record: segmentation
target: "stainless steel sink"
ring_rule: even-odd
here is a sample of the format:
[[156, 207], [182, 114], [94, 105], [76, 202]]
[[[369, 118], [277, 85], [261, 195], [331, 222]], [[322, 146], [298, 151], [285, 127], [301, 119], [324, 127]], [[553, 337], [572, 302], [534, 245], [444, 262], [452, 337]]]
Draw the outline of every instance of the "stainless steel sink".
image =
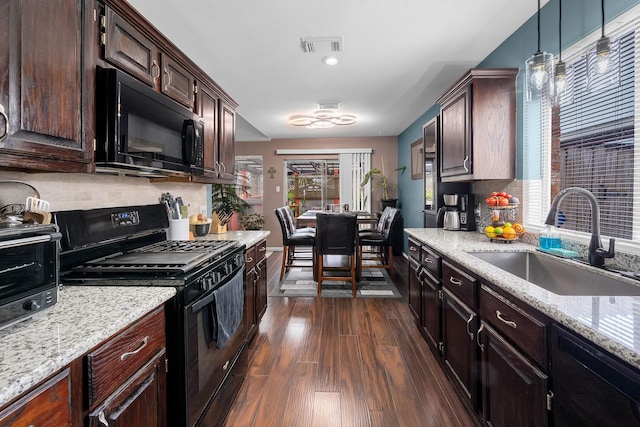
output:
[[549, 291], [559, 295], [592, 296], [640, 296], [640, 287], [626, 282], [621, 278], [611, 277], [589, 267], [581, 265], [574, 261], [565, 260], [537, 252], [470, 252], [469, 254], [479, 258], [501, 269], [517, 276]]

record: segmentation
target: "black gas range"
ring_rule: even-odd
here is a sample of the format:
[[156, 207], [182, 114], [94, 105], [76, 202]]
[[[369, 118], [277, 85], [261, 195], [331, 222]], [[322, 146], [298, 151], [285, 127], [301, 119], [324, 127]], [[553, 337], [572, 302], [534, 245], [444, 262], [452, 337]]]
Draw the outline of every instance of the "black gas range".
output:
[[60, 279], [63, 286], [170, 286], [176, 288], [176, 297], [165, 304], [168, 369], [167, 377], [168, 405], [168, 425], [176, 426], [217, 425], [221, 423], [246, 374], [247, 362], [245, 349], [247, 341], [245, 246], [230, 240], [167, 241], [168, 215], [164, 204], [54, 212], [53, 219], [61, 232]]

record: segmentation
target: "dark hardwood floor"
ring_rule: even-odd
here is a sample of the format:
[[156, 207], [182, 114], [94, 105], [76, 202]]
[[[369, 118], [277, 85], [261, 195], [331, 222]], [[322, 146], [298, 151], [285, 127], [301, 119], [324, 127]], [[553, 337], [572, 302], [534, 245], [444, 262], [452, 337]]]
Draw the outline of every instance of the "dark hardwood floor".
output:
[[[227, 418], [226, 427], [250, 426], [341, 427], [362, 426], [470, 426], [474, 425], [419, 332], [407, 305], [407, 262], [402, 256], [394, 259], [396, 274], [396, 284], [403, 295], [402, 299], [293, 298], [269, 297], [267, 311], [249, 348], [250, 364], [249, 373]], [[270, 294], [279, 279], [281, 252], [274, 252], [268, 259], [268, 286]]]

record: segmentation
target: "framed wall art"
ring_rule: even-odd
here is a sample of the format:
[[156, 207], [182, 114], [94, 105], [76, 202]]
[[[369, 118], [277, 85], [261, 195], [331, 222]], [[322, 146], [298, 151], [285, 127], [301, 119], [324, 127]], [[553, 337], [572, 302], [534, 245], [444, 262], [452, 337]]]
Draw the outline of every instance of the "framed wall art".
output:
[[423, 179], [423, 171], [424, 163], [423, 154], [422, 141], [421, 139], [411, 144], [411, 180]]

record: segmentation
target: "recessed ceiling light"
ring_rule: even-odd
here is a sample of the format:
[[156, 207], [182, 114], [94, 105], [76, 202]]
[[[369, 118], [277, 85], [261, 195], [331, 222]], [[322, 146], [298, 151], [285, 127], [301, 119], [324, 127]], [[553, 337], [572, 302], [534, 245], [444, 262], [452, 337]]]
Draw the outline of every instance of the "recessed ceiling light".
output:
[[321, 61], [325, 64], [330, 66], [335, 65], [338, 63], [338, 59], [336, 57], [332, 56], [324, 56]]

